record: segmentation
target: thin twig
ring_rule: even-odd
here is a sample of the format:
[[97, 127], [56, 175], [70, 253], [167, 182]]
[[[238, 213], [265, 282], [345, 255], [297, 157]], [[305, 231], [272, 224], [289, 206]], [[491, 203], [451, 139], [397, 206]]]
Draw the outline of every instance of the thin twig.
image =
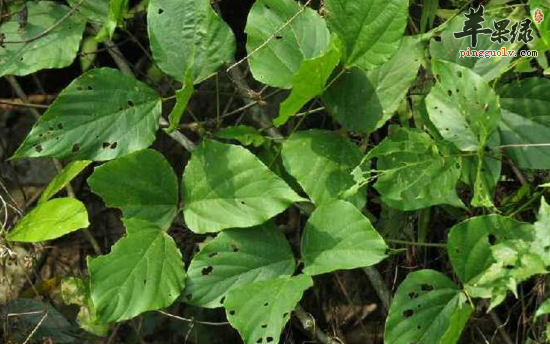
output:
[[520, 148], [539, 147], [550, 147], [550, 143], [533, 143], [531, 144], [512, 144], [502, 145], [494, 147], [495, 148], [499, 149], [512, 148]]
[[48, 311], [44, 312], [44, 315], [37, 324], [26, 339], [22, 344], [27, 344], [31, 339], [34, 335], [38, 329], [42, 324], [44, 322], [48, 315]]
[[[495, 312], [490, 310], [489, 315], [491, 319], [495, 325], [497, 330], [504, 341], [505, 344], [514, 344], [514, 342], [509, 335], [505, 329], [505, 326], [498, 316]], [[485, 307], [489, 307], [489, 305], [487, 301], [482, 299], [482, 303]]]
[[38, 34], [30, 38], [18, 41], [3, 41], [2, 44], [23, 44], [32, 42], [41, 38], [45, 36], [54, 30], [77, 11], [79, 7], [88, 0], [82, 0], [72, 8], [62, 17], [50, 27]]
[[5, 100], [0, 99], [0, 105], [6, 105], [12, 107], [23, 107], [41, 109], [47, 109], [48, 107], [47, 105], [28, 103], [20, 102]]
[[[261, 128], [261, 129], [265, 129], [268, 135], [276, 139], [284, 139], [283, 135], [275, 128], [273, 126], [271, 118], [265, 113], [261, 107], [251, 107], [252, 120], [256, 122]], [[243, 97], [245, 104], [249, 104], [254, 101], [244, 96], [257, 93], [251, 89], [246, 80], [240, 68], [236, 67], [229, 71], [229, 75], [235, 84], [237, 90]]]
[[325, 344], [341, 344], [341, 342], [333, 339], [327, 335], [321, 330], [317, 326], [314, 318], [309, 314], [305, 312], [303, 308], [298, 304], [294, 311], [294, 313], [304, 329], [313, 337], [317, 339], [320, 343]]
[[226, 326], [230, 324], [227, 322], [215, 322], [199, 321], [194, 319], [186, 318], [175, 315], [159, 310], [157, 310], [157, 312], [169, 317], [172, 318], [190, 323], [194, 323], [199, 324], [211, 326]]
[[19, 313], [9, 313], [8, 312], [7, 317], [15, 317], [29, 315], [41, 314], [44, 313], [44, 310], [39, 310], [41, 311], [35, 311]]
[[404, 240], [392, 239], [387, 239], [384, 241], [391, 243], [399, 244], [403, 245], [412, 246], [427, 247], [446, 248], [447, 246], [446, 244], [436, 243], [425, 243], [408, 241]]
[[388, 314], [391, 305], [392, 295], [384, 280], [382, 276], [376, 267], [372, 266], [362, 269], [367, 276], [371, 284], [378, 296], [382, 304], [385, 313]]

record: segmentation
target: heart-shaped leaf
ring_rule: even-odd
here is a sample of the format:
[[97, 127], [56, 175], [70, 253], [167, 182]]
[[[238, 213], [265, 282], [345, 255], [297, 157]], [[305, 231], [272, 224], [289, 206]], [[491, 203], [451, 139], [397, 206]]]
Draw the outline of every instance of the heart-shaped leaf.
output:
[[168, 228], [176, 215], [178, 208], [178, 181], [174, 171], [162, 154], [153, 150], [142, 150], [109, 162], [95, 169], [88, 181], [89, 186], [94, 193], [101, 196], [107, 206], [120, 208], [126, 218], [134, 218], [146, 220], [157, 225], [162, 228]]
[[328, 49], [330, 41], [330, 34], [323, 19], [314, 11], [310, 8], [301, 6], [296, 0], [256, 0], [250, 12], [245, 30], [247, 37], [247, 51], [249, 55], [248, 61], [254, 78], [263, 83], [274, 87], [291, 88], [294, 76], [301, 67], [303, 60], [317, 57], [321, 55]]
[[[351, 187], [354, 183], [351, 170], [361, 162], [361, 152], [352, 142], [332, 132], [320, 130], [309, 130], [295, 133], [284, 141], [282, 151], [282, 156], [284, 165], [289, 174], [295, 178], [315, 204], [319, 205], [330, 200], [339, 198], [341, 193]], [[347, 200], [361, 208], [367, 203], [364, 190]]]
[[28, 136], [15, 153], [13, 158], [32, 157], [46, 157], [69, 158], [73, 160], [88, 160], [101, 161], [113, 159], [147, 147], [154, 141], [161, 111], [161, 99], [154, 91], [146, 85], [114, 69], [102, 68], [92, 70], [79, 77], [60, 93], [58, 97], [48, 110], [37, 122]]
[[184, 172], [182, 186], [184, 205], [184, 216], [187, 226], [196, 233], [217, 232], [227, 228], [243, 228], [259, 225], [286, 209], [291, 203], [305, 200], [299, 196], [281, 179], [272, 172], [255, 156], [243, 147], [206, 140], [195, 150]]
[[462, 151], [474, 151], [479, 150], [485, 146], [489, 137], [498, 126], [501, 116], [501, 112], [498, 98], [485, 79], [469, 69], [450, 62], [438, 61], [433, 61], [432, 66], [436, 76], [437, 82], [426, 99], [426, 104], [430, 120], [435, 126], [443, 138], [453, 143]]
[[187, 72], [191, 78], [196, 84], [216, 73], [221, 66], [233, 60], [235, 51], [235, 38], [230, 28], [213, 10], [209, 0], [154, 0], [149, 3], [147, 19], [149, 36], [151, 43], [151, 49], [155, 60], [161, 70], [180, 81], [184, 79]]
[[282, 233], [271, 223], [259, 227], [246, 229], [232, 229], [221, 232], [216, 238], [206, 243], [198, 254], [194, 256], [187, 272], [188, 277], [186, 283], [185, 300], [194, 305], [211, 308], [221, 307], [226, 294], [234, 288], [253, 282], [275, 278], [281, 276], [289, 276], [294, 272], [295, 266], [294, 256], [288, 242]]
[[172, 238], [162, 229], [144, 220], [132, 219], [126, 219], [124, 223], [127, 230], [127, 235], [118, 241], [112, 248], [110, 253], [96, 258], [88, 258], [88, 265], [91, 287], [91, 297], [99, 319], [103, 322], [113, 322], [129, 319], [149, 310], [161, 309], [167, 307], [177, 299], [184, 287], [185, 274], [181, 254]]
[[246, 344], [271, 343], [275, 344], [279, 342], [281, 331], [290, 318], [290, 314], [294, 309], [305, 291], [313, 285], [312, 278], [304, 274], [293, 277], [285, 277], [252, 283], [239, 288], [234, 289], [228, 294], [224, 304], [228, 320], [232, 326], [238, 330]]
[[385, 258], [387, 246], [382, 238], [373, 227], [370, 222], [358, 209], [348, 202], [338, 200], [326, 202], [316, 208], [308, 220], [303, 233], [301, 249], [305, 265], [304, 272], [311, 275], [315, 275], [343, 269], [352, 269], [374, 265]]
[[413, 343], [424, 344], [455, 344], [458, 340], [463, 329], [473, 310], [472, 306], [467, 302], [467, 298], [451, 280], [439, 272], [432, 270], [421, 270], [409, 274], [403, 283], [399, 286], [393, 299], [387, 320], [384, 336], [384, 344], [409, 344]]
[[341, 38], [344, 44], [344, 53], [343, 60], [347, 66], [355, 66], [365, 69], [371, 69], [382, 64], [391, 58], [399, 48], [405, 29], [407, 21], [409, 2], [400, 0], [363, 0], [359, 1], [341, 0], [325, 0], [326, 17], [330, 28]]
[[[28, 22], [21, 28], [17, 15], [11, 15], [0, 27], [0, 33], [4, 36], [2, 47], [0, 47], [0, 77], [7, 75], [13, 75], [24, 76], [38, 71], [42, 69], [61, 68], [69, 66], [75, 59], [84, 30], [85, 22], [77, 16], [73, 15], [56, 24], [69, 13], [70, 8], [52, 1], [42, 1], [40, 2], [30, 2], [26, 5]], [[54, 29], [47, 34], [43, 35], [46, 30], [50, 30], [55, 25]]]

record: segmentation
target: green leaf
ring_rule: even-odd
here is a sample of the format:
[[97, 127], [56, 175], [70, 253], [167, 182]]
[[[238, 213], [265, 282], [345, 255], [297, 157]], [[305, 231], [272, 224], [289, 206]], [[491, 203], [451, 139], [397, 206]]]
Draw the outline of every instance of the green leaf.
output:
[[377, 171], [378, 180], [374, 186], [381, 195], [384, 202], [393, 207], [400, 210], [414, 210], [428, 207], [439, 204], [447, 204], [463, 208], [462, 202], [456, 193], [456, 185], [460, 177], [461, 163], [459, 156], [451, 154], [451, 149], [443, 144], [436, 144], [429, 135], [418, 129], [409, 129], [398, 127], [392, 127], [389, 136], [367, 154], [365, 160], [377, 158]]
[[154, 59], [161, 70], [178, 80], [184, 80], [185, 74], [189, 73], [195, 84], [207, 78], [218, 71], [221, 66], [233, 60], [235, 51], [235, 38], [230, 28], [216, 13], [212, 8], [209, 0], [152, 0], [149, 5], [147, 18], [150, 43]]
[[154, 90], [142, 83], [114, 69], [103, 68], [91, 70], [79, 77], [63, 90], [45, 114], [38, 121], [12, 158], [33, 157], [46, 157], [69, 158], [73, 160], [89, 160], [100, 161], [113, 159], [147, 147], [154, 141], [161, 112], [161, 100]]
[[293, 254], [289, 244], [284, 235], [272, 224], [267, 224], [262, 226], [248, 229], [232, 229], [224, 231], [215, 238], [204, 245], [201, 250], [193, 259], [188, 269], [185, 293], [185, 301], [198, 306], [210, 308], [221, 307], [227, 293], [237, 287], [254, 282], [276, 278], [280, 276], [290, 276], [294, 272], [295, 262]]
[[290, 117], [294, 115], [308, 102], [315, 97], [320, 95], [324, 92], [326, 84], [334, 69], [338, 65], [340, 58], [340, 52], [334, 46], [324, 54], [316, 58], [304, 60], [293, 79], [292, 90], [288, 98], [280, 104], [279, 115], [273, 122], [276, 126], [280, 126], [285, 123]]
[[318, 57], [325, 53], [329, 47], [330, 39], [330, 34], [323, 19], [315, 11], [308, 7], [304, 7], [295, 0], [257, 0], [250, 11], [245, 30], [247, 37], [246, 49], [249, 55], [248, 61], [254, 78], [263, 83], [274, 87], [285, 88], [292, 88], [294, 77], [299, 70], [304, 60]]
[[387, 247], [383, 239], [376, 231], [367, 218], [353, 205], [345, 201], [335, 200], [318, 206], [307, 221], [303, 234], [301, 247], [303, 260], [305, 264], [304, 273], [311, 275], [321, 274], [344, 269], [352, 269], [374, 265], [386, 258], [386, 251]]
[[389, 60], [398, 50], [407, 22], [409, 2], [400, 0], [388, 0], [384, 1], [376, 0], [351, 1], [347, 0], [325, 0], [326, 17], [329, 26], [342, 40], [344, 44], [344, 53], [343, 60], [347, 66], [356, 66], [367, 70], [376, 67]]
[[74, 8], [78, 5], [78, 9], [77, 13], [85, 17], [89, 21], [95, 24], [99, 24], [103, 25], [108, 18], [109, 12], [109, 5], [112, 0], [104, 0], [84, 1], [84, 3], [80, 0], [67, 0], [69, 5]]
[[432, 89], [426, 100], [429, 117], [443, 138], [453, 143], [462, 151], [474, 151], [479, 150], [485, 146], [489, 137], [498, 126], [501, 117], [501, 113], [498, 98], [493, 90], [483, 78], [471, 70], [453, 63], [441, 61], [433, 61], [432, 65], [438, 82]]
[[[544, 56], [546, 51], [550, 50], [550, 23], [547, 16], [550, 11], [550, 2], [547, 0], [529, 0], [529, 7], [531, 11], [531, 16], [535, 17], [534, 16], [536, 9], [540, 9], [543, 13], [544, 17], [544, 21], [536, 25], [539, 37], [535, 35], [534, 47], [539, 53], [539, 57]], [[550, 336], [550, 332], [548, 335]]]
[[368, 78], [366, 73], [356, 67], [346, 71], [334, 80], [323, 95], [322, 99], [329, 113], [345, 128], [351, 131], [363, 133], [369, 133], [375, 130], [377, 125], [381, 119], [383, 114], [382, 106], [374, 85]]
[[104, 30], [106, 30], [107, 38], [112, 38], [113, 35], [116, 28], [123, 25], [124, 18], [128, 11], [129, 3], [128, 5], [128, 0], [110, 0], [109, 7], [109, 13], [108, 18], [105, 24]]
[[169, 115], [169, 121], [170, 125], [166, 132], [172, 132], [178, 128], [181, 118], [184, 113], [191, 98], [194, 92], [193, 81], [188, 74], [185, 75], [183, 85], [181, 89], [176, 91], [176, 103], [174, 107]]
[[164, 229], [169, 228], [178, 210], [178, 181], [174, 171], [171, 166], [161, 153], [153, 150], [142, 150], [109, 162], [95, 169], [88, 182], [92, 192], [100, 196], [108, 207], [120, 208], [125, 218], [135, 218], [149, 221]]
[[456, 344], [473, 310], [466, 297], [451, 280], [439, 272], [432, 270], [421, 270], [409, 274], [398, 288], [392, 303], [386, 323], [384, 338], [384, 344], [408, 344], [412, 343], [423, 344]]
[[476, 277], [488, 268], [493, 261], [491, 255], [491, 246], [507, 239], [527, 237], [532, 230], [532, 225], [499, 215], [489, 215], [471, 218], [452, 227], [450, 231], [447, 243], [449, 256], [455, 272], [461, 281], [466, 285], [471, 284]]
[[427, 31], [428, 27], [432, 27], [435, 21], [436, 16], [439, 8], [439, 0], [428, 0], [423, 3], [423, 7], [421, 16], [420, 25], [420, 32], [424, 33]]
[[243, 147], [206, 140], [194, 151], [183, 175], [182, 188], [184, 204], [184, 216], [187, 226], [193, 231], [197, 233], [217, 232], [227, 228], [240, 228], [249, 227], [261, 224], [285, 210], [291, 203], [305, 200], [299, 196], [281, 179], [272, 172], [256, 157]]
[[97, 57], [98, 45], [98, 41], [93, 37], [87, 37], [83, 39], [79, 56], [79, 59], [82, 71], [85, 72], [92, 68]]
[[242, 145], [249, 146], [260, 147], [265, 141], [264, 136], [256, 128], [244, 125], [238, 125], [236, 126], [229, 127], [221, 129], [218, 133], [217, 137], [225, 139], [233, 139], [239, 141]]
[[[355, 185], [350, 171], [361, 162], [361, 153], [357, 146], [348, 140], [333, 132], [314, 129], [294, 133], [283, 142], [282, 154], [283, 164], [288, 173], [293, 176], [315, 204], [319, 205], [327, 201], [340, 198], [342, 192]], [[347, 200], [360, 208], [364, 207], [366, 200], [364, 189]]]
[[[528, 169], [550, 169], [550, 147], [549, 143], [550, 131], [550, 116], [547, 111], [550, 106], [550, 81], [543, 78], [530, 78], [512, 82], [502, 87], [500, 93], [500, 100], [502, 108], [502, 120], [499, 128], [503, 145], [520, 145], [516, 147], [506, 147], [504, 153], [510, 157], [518, 167]], [[547, 144], [538, 147], [537, 144]]]
[[89, 224], [87, 211], [83, 203], [73, 198], [58, 198], [40, 204], [25, 216], [16, 224], [15, 228], [8, 233], [7, 240], [21, 242], [38, 242], [55, 239], [79, 229], [88, 227]]
[[290, 318], [290, 314], [294, 309], [305, 291], [313, 285], [312, 278], [304, 274], [293, 277], [285, 277], [252, 283], [232, 290], [228, 294], [224, 304], [229, 322], [233, 327], [237, 329], [246, 344], [269, 343], [278, 344], [281, 332]]
[[550, 207], [547, 203], [544, 197], [542, 197], [540, 206], [537, 218], [537, 220], [534, 224], [535, 230], [535, 236], [534, 241], [531, 246], [532, 252], [538, 255], [541, 260], [546, 267], [550, 270]]
[[[81, 20], [76, 16], [70, 16], [49, 33], [37, 39], [33, 39], [53, 26], [71, 10], [66, 6], [58, 4], [52, 1], [43, 1], [41, 2], [30, 2], [26, 4], [28, 11], [28, 21], [24, 28], [20, 29], [18, 16], [14, 15], [0, 26], [0, 32], [5, 35], [4, 46], [0, 48], [0, 77], [7, 75], [24, 76], [38, 71], [42, 69], [59, 68], [67, 67], [72, 63], [76, 56], [85, 26], [85, 22]], [[10, 43], [10, 42], [30, 41], [25, 43]]]
[[76, 277], [69, 277], [63, 279], [61, 283], [61, 295], [65, 304], [69, 305], [73, 304], [80, 307], [76, 321], [83, 329], [97, 336], [107, 336], [109, 328], [108, 324], [102, 323], [98, 320], [92, 303], [90, 297], [89, 284], [85, 282], [81, 279]]
[[[520, 269], [522, 264], [528, 262], [533, 265], [529, 268], [532, 273], [540, 273], [529, 253], [526, 249], [529, 242], [534, 241], [534, 225], [517, 221], [510, 218], [497, 215], [490, 215], [471, 218], [451, 228], [447, 244], [449, 256], [455, 272], [459, 278], [465, 285], [466, 289], [471, 296], [476, 297], [493, 298], [491, 307], [498, 305], [504, 298], [508, 289], [515, 292], [515, 284], [524, 279], [512, 271], [517, 259]], [[513, 252], [521, 251], [518, 255]]]
[[[497, 148], [488, 152], [483, 151], [479, 151], [476, 156], [462, 156], [462, 174], [461, 179], [474, 188], [474, 196], [471, 202], [472, 206], [494, 208], [494, 205], [492, 201], [494, 190], [501, 176], [501, 168], [502, 163], [500, 151]], [[489, 138], [487, 146], [491, 148], [500, 146], [500, 138], [499, 133], [495, 131]]]
[[548, 299], [540, 305], [536, 312], [535, 317], [536, 318], [543, 315], [550, 314], [550, 299]]
[[[407, 36], [403, 40], [397, 53], [387, 62], [378, 67], [368, 71], [367, 76], [373, 89], [376, 93], [380, 106], [377, 105], [375, 99], [374, 103], [369, 102], [366, 106], [369, 109], [368, 114], [382, 110], [381, 117], [376, 126], [376, 129], [380, 128], [390, 119], [406, 96], [409, 89], [416, 79], [421, 62], [423, 53], [421, 44], [416, 37]], [[368, 99], [373, 99], [371, 95]]]
[[[462, 13], [451, 19], [438, 40], [434, 39], [431, 40], [429, 49], [431, 57], [438, 60], [451, 62], [462, 66], [471, 70], [488, 81], [493, 80], [506, 71], [513, 59], [507, 56], [486, 58], [471, 57], [465, 56], [461, 57], [460, 50], [465, 51], [470, 48], [470, 38], [456, 39], [453, 34], [462, 31], [465, 19]], [[491, 41], [491, 35], [478, 35], [478, 42], [477, 47], [472, 50], [482, 51], [493, 50], [498, 51], [505, 48], [507, 52], [511, 50], [517, 50], [520, 45], [519, 41], [514, 44], [507, 42], [500, 43]], [[493, 21], [503, 19], [493, 16], [486, 11], [482, 25], [493, 28]]]
[[360, 70], [353, 70], [348, 74], [344, 74], [332, 84], [323, 97], [327, 109], [338, 122], [349, 130], [368, 133], [383, 126], [397, 110], [399, 106], [404, 99], [410, 87], [416, 79], [422, 56], [421, 46], [416, 37], [405, 37], [398, 52], [387, 62], [367, 72], [365, 76]]
[[489, 310], [499, 305], [506, 297], [507, 292], [510, 291], [517, 297], [517, 285], [522, 282], [537, 274], [543, 274], [547, 273], [544, 263], [532, 248], [529, 242], [522, 240], [508, 240], [504, 242], [496, 245], [491, 248], [491, 253], [496, 262], [491, 265], [476, 281], [476, 286], [487, 286], [491, 293], [491, 303]]
[[99, 319], [103, 322], [113, 322], [129, 319], [147, 311], [166, 308], [177, 299], [184, 287], [185, 274], [181, 254], [174, 241], [164, 230], [149, 222], [137, 219], [125, 219], [124, 223], [127, 229], [127, 235], [119, 240], [112, 248], [110, 253], [96, 258], [88, 258], [88, 265], [91, 287], [91, 297]]
[[83, 170], [90, 165], [91, 161], [83, 160], [85, 161], [75, 161], [71, 163], [64, 167], [62, 171], [52, 180], [44, 191], [43, 191], [38, 203], [43, 203], [47, 201], [61, 190], [66, 186]]

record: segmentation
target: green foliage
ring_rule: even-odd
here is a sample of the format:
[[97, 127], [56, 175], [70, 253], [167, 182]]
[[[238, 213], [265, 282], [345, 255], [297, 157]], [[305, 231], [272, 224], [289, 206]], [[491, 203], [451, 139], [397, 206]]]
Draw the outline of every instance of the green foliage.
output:
[[[416, 79], [423, 56], [422, 43], [415, 37], [404, 37], [399, 49], [391, 59], [378, 67], [367, 72], [367, 77], [372, 86], [373, 94], [368, 96], [371, 101], [367, 105], [371, 112], [382, 111], [381, 118], [377, 124], [376, 129], [380, 128], [390, 119], [406, 96], [409, 89], [413, 84]], [[379, 100], [379, 106], [375, 103]]]
[[90, 165], [91, 161], [85, 160], [83, 161], [75, 161], [69, 164], [54, 178], [43, 192], [39, 200], [39, 204], [47, 201], [70, 183], [80, 172]]
[[85, 330], [98, 336], [105, 336], [108, 334], [109, 324], [101, 323], [97, 318], [93, 304], [90, 297], [89, 284], [81, 279], [73, 277], [62, 280], [61, 287], [61, 292], [64, 303], [69, 305], [72, 304], [79, 306], [80, 308], [77, 318], [78, 324]]
[[[285, 168], [298, 182], [313, 202], [318, 205], [333, 199], [340, 199], [340, 193], [353, 185], [353, 179], [350, 173], [361, 161], [361, 154], [357, 147], [344, 138], [332, 132], [320, 130], [310, 130], [296, 133], [292, 135], [284, 142], [281, 154]], [[363, 190], [347, 200], [360, 208], [364, 206], [367, 201]]]
[[184, 299], [192, 304], [204, 307], [221, 307], [228, 292], [237, 287], [251, 283], [283, 276], [289, 276], [294, 272], [295, 266], [294, 257], [288, 242], [282, 233], [273, 225], [269, 223], [268, 224], [248, 229], [233, 229], [222, 232], [214, 239], [206, 243], [199, 253], [194, 257], [187, 271], [187, 287], [185, 291]]
[[386, 256], [385, 252], [387, 248], [384, 241], [372, 226], [369, 220], [353, 205], [344, 201], [336, 200], [337, 201], [326, 202], [319, 206], [311, 215], [305, 227], [301, 243], [302, 255], [305, 265], [304, 272], [311, 275], [315, 275], [343, 269], [351, 269], [373, 265], [383, 260]]
[[501, 113], [498, 98], [494, 91], [484, 79], [470, 69], [449, 62], [433, 61], [432, 66], [437, 79], [437, 83], [426, 98], [426, 105], [430, 119], [444, 139], [455, 144], [461, 151], [474, 151], [482, 149], [486, 144], [489, 137], [499, 124]]
[[5, 36], [4, 45], [0, 49], [0, 77], [7, 75], [16, 75], [21, 76], [30, 74], [43, 69], [62, 68], [70, 65], [76, 57], [84, 29], [85, 22], [74, 16], [64, 21], [48, 35], [41, 35], [45, 30], [50, 28], [71, 10], [67, 7], [50, 1], [32, 2], [27, 3], [28, 15], [28, 21], [22, 29], [17, 16], [13, 16], [7, 21], [0, 25], [0, 32]]
[[255, 147], [259, 147], [263, 145], [265, 141], [264, 137], [256, 128], [244, 125], [235, 126], [224, 128], [218, 132], [217, 137], [225, 139], [233, 139], [239, 141], [242, 145], [247, 146], [251, 145]]
[[109, 254], [94, 258], [88, 258], [91, 298], [96, 310], [98, 318], [101, 322], [114, 322], [129, 319], [145, 311], [167, 307], [178, 298], [184, 287], [185, 273], [181, 255], [173, 239], [166, 234], [164, 230], [149, 222], [138, 219], [126, 219], [124, 223], [128, 233], [116, 243]]
[[[500, 91], [500, 100], [502, 107], [502, 120], [499, 126], [503, 145], [521, 145], [517, 147], [506, 148], [506, 153], [520, 168], [533, 169], [550, 169], [550, 146], [542, 146], [538, 147], [535, 145], [547, 143], [550, 132], [550, 117], [547, 110], [550, 105], [550, 81], [542, 78], [528, 78], [505, 85]], [[520, 146], [526, 144], [535, 146], [527, 147]]]
[[192, 96], [194, 91], [193, 82], [190, 76], [190, 73], [186, 73], [183, 84], [182, 88], [176, 92], [176, 103], [169, 116], [169, 121], [170, 125], [167, 131], [172, 132], [178, 128], [181, 119], [187, 107], [188, 103]]
[[518, 284], [534, 275], [547, 272], [545, 266], [549, 261], [544, 247], [550, 247], [549, 239], [546, 239], [548, 230], [546, 225], [548, 220], [547, 205], [543, 203], [539, 221], [545, 221], [545, 223], [539, 222], [534, 226], [528, 223], [519, 222], [509, 218], [497, 215], [475, 217], [454, 226], [449, 233], [448, 244], [449, 257], [457, 275], [464, 284], [469, 294], [474, 297], [491, 298], [491, 309], [503, 301], [508, 290], [515, 293]]
[[399, 48], [407, 21], [408, 1], [390, 0], [385, 1], [375, 0], [354, 1], [342, 0], [326, 0], [325, 5], [329, 27], [342, 39], [344, 47], [343, 60], [346, 66], [355, 66], [368, 70], [380, 65], [390, 59]]
[[252, 283], [233, 290], [228, 294], [224, 304], [229, 322], [238, 330], [246, 344], [267, 343], [278, 343], [281, 331], [290, 318], [290, 314], [293, 310], [305, 291], [313, 285], [313, 280], [308, 275], [299, 275], [294, 277], [285, 277]]
[[[466, 39], [459, 40], [454, 38], [453, 33], [462, 31], [464, 23], [464, 16], [458, 15], [450, 20], [447, 27], [443, 30], [438, 40], [434, 39], [430, 40], [429, 50], [432, 58], [443, 61], [451, 62], [467, 68], [489, 81], [498, 77], [508, 66], [512, 60], [508, 57], [474, 58], [460, 58], [460, 50], [464, 51], [470, 47], [470, 41]], [[478, 44], [475, 50], [498, 50], [505, 48], [509, 50], [518, 48], [519, 44], [514, 44], [504, 41], [502, 45], [497, 42], [492, 42], [489, 35], [479, 35]], [[501, 18], [493, 17], [488, 10], [485, 14], [485, 25]]]
[[392, 128], [392, 133], [376, 147], [369, 152], [365, 160], [377, 158], [377, 168], [378, 180], [374, 186], [381, 194], [385, 202], [393, 207], [403, 210], [415, 210], [438, 204], [449, 204], [459, 207], [464, 206], [456, 193], [456, 185], [460, 177], [461, 159], [443, 142], [438, 145], [425, 133], [417, 129]]
[[[53, 198], [92, 163], [108, 161], [96, 167], [83, 188], [100, 196], [106, 206], [120, 209], [126, 231], [107, 254], [87, 258], [88, 277], [65, 279], [61, 286], [64, 302], [80, 307], [76, 321], [86, 331], [105, 337], [111, 323], [131, 319], [145, 312], [167, 308], [178, 300], [199, 308], [225, 308], [227, 319], [247, 344], [279, 343], [284, 327], [317, 274], [370, 267], [393, 255], [385, 270], [392, 271], [405, 250], [407, 266], [450, 267], [448, 275], [428, 269], [408, 273], [396, 291], [386, 321], [385, 344], [456, 344], [479, 299], [488, 299], [492, 310], [529, 278], [550, 273], [550, 208], [543, 197], [548, 190], [529, 187], [533, 182], [547, 186], [548, 174], [535, 171], [550, 169], [550, 82], [535, 71], [550, 70], [546, 56], [535, 58], [460, 58], [459, 51], [467, 49], [470, 39], [455, 39], [454, 32], [463, 30], [463, 13], [437, 1], [411, 2], [400, 0], [325, 0], [320, 3], [291, 0], [255, 0], [245, 23], [233, 23], [218, 3], [207, 0], [153, 0], [136, 5], [126, 0], [67, 0], [72, 9], [54, 2], [27, 1], [28, 17], [0, 14], [0, 76], [25, 76], [44, 69], [69, 67], [81, 46], [83, 73], [63, 89], [57, 85], [44, 87], [60, 91], [11, 158], [60, 158], [65, 166], [42, 193], [35, 207], [22, 214], [9, 231], [2, 229], [1, 239], [33, 243], [58, 238], [89, 225], [86, 206], [69, 191], [70, 198]], [[487, 3], [486, 21], [529, 16], [525, 6], [502, 7], [508, 0]], [[194, 123], [183, 112], [204, 100], [214, 82], [216, 98], [216, 115], [189, 111]], [[527, 46], [550, 52], [548, 18], [536, 27], [537, 40]], [[101, 40], [120, 70], [94, 67], [106, 63], [95, 57]], [[122, 35], [145, 54], [126, 65], [122, 43]], [[137, 26], [146, 11], [147, 37], [135, 37], [123, 28], [126, 20]], [[524, 48], [520, 43], [499, 45], [481, 34], [477, 50]], [[550, 313], [550, 301], [540, 304], [532, 319]], [[443, 238], [450, 227], [446, 244], [425, 242], [428, 237]], [[530, 0], [530, 7], [550, 8], [545, 0]], [[167, 134], [183, 146], [168, 151]], [[536, 222], [528, 216], [541, 198]], [[432, 236], [429, 231], [437, 221], [445, 227]], [[390, 248], [386, 243], [411, 245], [407, 250]], [[24, 9], [22, 4], [10, 4], [7, 10]], [[250, 80], [241, 68], [248, 63]], [[226, 85], [234, 81], [238, 95]], [[522, 183], [522, 192], [508, 190]], [[454, 273], [460, 286], [448, 279]], [[31, 103], [13, 87], [23, 102]], [[230, 116], [249, 110], [235, 120]]]
[[7, 236], [7, 240], [22, 242], [39, 242], [54, 239], [83, 228], [89, 227], [88, 214], [83, 203], [73, 198], [60, 198], [47, 201], [40, 204], [19, 221], [15, 227]]
[[345, 128], [351, 131], [363, 133], [370, 133], [375, 129], [381, 119], [383, 114], [383, 110], [381, 106], [379, 96], [376, 92], [375, 87], [368, 78], [366, 72], [358, 68], [353, 68], [344, 71], [342, 75], [332, 82], [323, 96], [323, 100], [329, 113]]
[[92, 160], [96, 161], [109, 160], [147, 147], [154, 141], [161, 109], [160, 97], [146, 85], [113, 69], [102, 68], [92, 70], [84, 74], [71, 83], [57, 98], [47, 111], [37, 122], [28, 136], [18, 149], [12, 158], [33, 157], [47, 157], [68, 158], [72, 160]]
[[294, 77], [300, 69], [304, 60], [316, 58], [325, 53], [329, 47], [330, 41], [330, 34], [323, 19], [313, 9], [302, 7], [294, 0], [258, 0], [254, 4], [249, 15], [245, 31], [247, 35], [247, 51], [250, 56], [248, 60], [254, 78], [263, 83], [275, 87], [292, 88]]
[[340, 53], [337, 48], [333, 46], [324, 54], [318, 57], [310, 59], [305, 59], [298, 70], [293, 79], [292, 90], [290, 95], [285, 101], [281, 103], [278, 117], [274, 119], [274, 124], [279, 126], [285, 123], [289, 118], [295, 114], [309, 101], [315, 97], [321, 95], [324, 91], [326, 84], [334, 69], [338, 65], [340, 57]]
[[176, 215], [178, 208], [178, 182], [175, 173], [170, 165], [161, 154], [153, 150], [143, 150], [125, 156], [107, 163], [95, 169], [88, 181], [89, 186], [94, 193], [101, 196], [107, 206], [120, 208], [125, 218], [132, 218], [146, 220], [162, 228], [168, 228]]
[[195, 151], [184, 172], [182, 186], [182, 197], [185, 201], [183, 212], [187, 226], [196, 233], [217, 232], [227, 228], [244, 227], [249, 227], [261, 224], [284, 210], [292, 203], [305, 200], [299, 196], [281, 179], [272, 172], [256, 157], [243, 147], [206, 140]]
[[197, 83], [209, 77], [217, 71], [222, 65], [231, 61], [235, 51], [235, 38], [228, 25], [214, 12], [208, 0], [154, 0], [149, 3], [147, 20], [151, 47], [155, 61], [161, 70], [178, 80], [184, 80], [188, 72], [193, 82]]
[[384, 340], [385, 344], [407, 344], [411, 343], [426, 344], [454, 344], [458, 341], [459, 335], [473, 311], [472, 306], [468, 304], [466, 296], [461, 291], [451, 280], [444, 275], [434, 270], [421, 270], [409, 274], [397, 290], [387, 319]]
[[109, 12], [109, 8], [111, 0], [106, 0], [86, 1], [80, 5], [81, 0], [67, 0], [67, 3], [73, 8], [77, 7], [80, 14], [86, 19], [90, 22], [94, 24], [102, 25], [108, 20]]

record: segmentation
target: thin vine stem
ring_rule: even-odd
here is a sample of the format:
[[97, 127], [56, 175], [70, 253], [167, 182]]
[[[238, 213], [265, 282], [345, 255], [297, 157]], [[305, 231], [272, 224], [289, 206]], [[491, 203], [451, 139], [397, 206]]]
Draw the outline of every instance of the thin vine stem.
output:
[[424, 243], [408, 241], [404, 240], [394, 239], [385, 239], [386, 242], [410, 246], [427, 247], [446, 248], [447, 246], [446, 244], [434, 243]]

